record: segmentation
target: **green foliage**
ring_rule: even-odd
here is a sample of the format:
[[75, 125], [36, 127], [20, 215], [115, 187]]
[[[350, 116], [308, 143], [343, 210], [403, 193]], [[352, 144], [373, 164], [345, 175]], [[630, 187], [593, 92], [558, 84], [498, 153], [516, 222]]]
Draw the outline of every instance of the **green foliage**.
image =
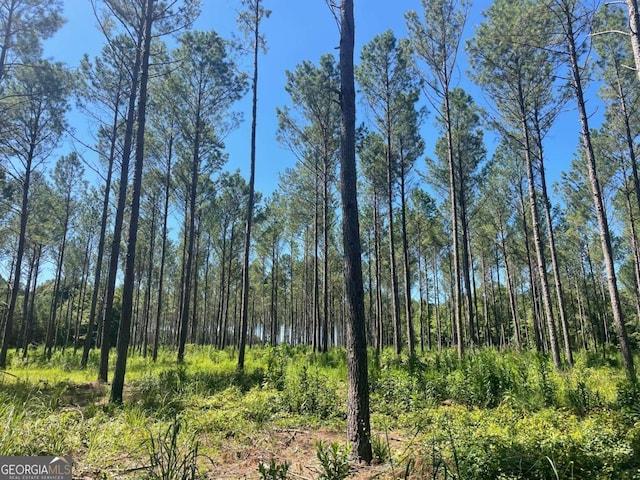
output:
[[268, 348], [266, 357], [267, 365], [265, 376], [265, 386], [269, 386], [281, 391], [285, 386], [285, 378], [288, 354], [280, 347], [276, 348]]
[[548, 359], [541, 355], [537, 355], [535, 360], [536, 362], [537, 371], [539, 378], [539, 389], [545, 406], [551, 406], [554, 400], [555, 392], [555, 386], [550, 378], [550, 367]]
[[175, 418], [164, 432], [149, 435], [147, 446], [147, 450], [151, 466], [148, 473], [148, 478], [154, 480], [193, 480], [198, 478], [198, 468], [197, 463], [199, 444], [194, 435], [189, 436], [185, 445], [180, 445], [180, 432], [182, 428], [182, 422]]
[[283, 405], [288, 412], [303, 415], [309, 415], [321, 418], [329, 418], [337, 414], [336, 393], [330, 386], [327, 377], [322, 375], [318, 368], [303, 365], [300, 367], [293, 366], [288, 369], [284, 389], [281, 396]]
[[318, 478], [320, 480], [343, 480], [348, 477], [352, 469], [349, 463], [349, 453], [347, 448], [342, 447], [339, 443], [335, 442], [327, 446], [324, 442], [318, 442], [316, 447], [317, 449], [317, 457], [320, 463], [322, 470]]
[[513, 383], [513, 375], [499, 359], [495, 352], [488, 350], [482, 350], [478, 354], [468, 355], [464, 358], [462, 368], [455, 373], [451, 391], [451, 397], [458, 402], [477, 407], [494, 408], [499, 405], [506, 391], [509, 391]]
[[602, 406], [602, 401], [597, 391], [594, 391], [578, 374], [578, 379], [574, 380], [565, 380], [564, 398], [567, 405], [576, 415], [583, 417], [590, 411], [594, 409]]
[[636, 422], [640, 421], [640, 384], [637, 382], [630, 382], [627, 378], [618, 384], [616, 388], [617, 389], [616, 402], [619, 408], [625, 413], [630, 416], [632, 420]]
[[[387, 349], [370, 357], [372, 424], [374, 431], [393, 432], [392, 442], [385, 433], [371, 436], [374, 458], [393, 471], [394, 478], [468, 479], [630, 479], [640, 471], [640, 389], [626, 380], [624, 372], [611, 351], [606, 356], [578, 353], [574, 369], [557, 372], [547, 355], [488, 349], [467, 352], [460, 360], [454, 350], [426, 353], [410, 359]], [[237, 373], [234, 350], [218, 351], [209, 347], [189, 347], [186, 363], [176, 367], [174, 352], [161, 350], [157, 364], [136, 356], [131, 357], [131, 378], [122, 408], [103, 404], [108, 388], [93, 382], [94, 371], [66, 369], [75, 361], [72, 355], [54, 353], [49, 368], [38, 350], [25, 362], [14, 358], [7, 375], [0, 375], [0, 451], [16, 455], [74, 453], [85, 464], [110, 476], [112, 465], [135, 469], [146, 466], [155, 451], [153, 478], [163, 478], [162, 470], [191, 474], [186, 465], [191, 457], [202, 467], [207, 458], [229, 460], [222, 452], [231, 445], [239, 451], [256, 445], [256, 437], [276, 429], [296, 429], [319, 425], [345, 431], [346, 359], [343, 348], [315, 355], [308, 348], [281, 346], [248, 349], [245, 374]], [[343, 449], [326, 444], [321, 449], [326, 478], [348, 471], [348, 456]], [[285, 471], [278, 465], [264, 464], [265, 475], [282, 475]], [[396, 450], [400, 438], [403, 451]], [[131, 459], [124, 467], [121, 458]]]
[[175, 416], [183, 408], [179, 394], [186, 384], [187, 377], [184, 368], [176, 368], [162, 371], [154, 375], [150, 374], [143, 377], [134, 383], [133, 387], [134, 393], [134, 398], [138, 404], [148, 411], [153, 411], [155, 415], [161, 418], [166, 418]]
[[286, 480], [289, 468], [289, 463], [285, 461], [284, 463], [278, 463], [275, 458], [271, 458], [269, 465], [267, 467], [265, 463], [260, 463], [258, 469], [261, 475], [261, 480]]
[[380, 463], [385, 463], [391, 459], [391, 451], [387, 436], [386, 438], [379, 435], [375, 435], [371, 437], [371, 442], [373, 457], [376, 460]]
[[639, 465], [637, 434], [633, 431], [627, 431], [617, 414], [604, 414], [580, 418], [557, 410], [547, 409], [524, 416], [508, 407], [500, 407], [496, 411], [470, 410], [455, 407], [453, 411], [431, 413], [428, 417], [430, 428], [426, 433], [423, 445], [423, 468], [438, 473], [433, 478], [446, 478], [450, 476], [467, 479], [503, 478], [516, 479], [543, 479], [570, 478], [632, 478], [623, 476], [622, 472], [633, 472]]

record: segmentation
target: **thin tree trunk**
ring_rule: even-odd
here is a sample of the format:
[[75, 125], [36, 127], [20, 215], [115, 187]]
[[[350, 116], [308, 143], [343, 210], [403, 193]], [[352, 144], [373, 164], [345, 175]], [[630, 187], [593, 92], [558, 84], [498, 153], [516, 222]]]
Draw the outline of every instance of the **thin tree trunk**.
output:
[[118, 334], [117, 355], [110, 397], [110, 403], [122, 404], [124, 383], [132, 315], [134, 287], [136, 244], [137, 240], [144, 155], [144, 141], [147, 99], [147, 86], [148, 82], [152, 24], [153, 20], [154, 0], [147, 0], [145, 8], [144, 41], [141, 64], [140, 95], [138, 106], [137, 119], [136, 154], [131, 205], [131, 212], [124, 281], [123, 286], [122, 311]]
[[252, 88], [252, 112], [250, 166], [249, 190], [247, 206], [247, 213], [245, 225], [242, 276], [239, 342], [238, 370], [244, 370], [245, 350], [248, 322], [249, 292], [250, 292], [249, 275], [249, 265], [252, 227], [255, 199], [255, 178], [257, 111], [258, 73], [259, 73], [258, 64], [260, 41], [259, 28], [260, 14], [260, 0], [256, 0], [255, 4], [254, 29], [253, 73]]
[[402, 242], [403, 248], [404, 279], [405, 283], [405, 310], [407, 330], [407, 343], [409, 355], [414, 355], [415, 351], [415, 345], [416, 341], [412, 315], [412, 308], [411, 287], [412, 287], [410, 266], [409, 249], [409, 244], [407, 236], [406, 194], [406, 173], [404, 170], [404, 162], [402, 162], [402, 170], [400, 179], [401, 213]]
[[134, 64], [131, 73], [131, 90], [128, 104], [126, 125], [121, 166], [119, 194], [112, 241], [106, 290], [105, 299], [105, 309], [102, 324], [102, 339], [98, 380], [104, 382], [108, 381], [108, 365], [111, 342], [111, 335], [112, 325], [115, 314], [113, 306], [118, 265], [127, 194], [129, 167], [136, 117], [135, 107], [137, 98], [138, 78], [140, 74], [142, 59], [143, 36], [139, 34]]
[[375, 263], [376, 293], [376, 347], [377, 351], [381, 351], [384, 347], [384, 333], [382, 295], [382, 272], [381, 265], [382, 257], [380, 215], [377, 191], [375, 189], [373, 194], [374, 222]]
[[540, 231], [538, 216], [538, 208], [533, 167], [532, 151], [529, 126], [526, 119], [525, 101], [520, 80], [518, 86], [521, 129], [528, 184], [529, 205], [532, 219], [533, 240], [536, 252], [538, 272], [540, 279], [541, 290], [543, 301], [543, 305], [547, 322], [550, 345], [555, 368], [560, 371], [562, 365], [558, 349], [556, 330], [553, 314], [546, 269], [546, 264]]
[[20, 214], [20, 226], [15, 264], [13, 283], [6, 319], [0, 351], [0, 369], [6, 368], [6, 359], [9, 346], [13, 340], [13, 330], [14, 316], [20, 285], [20, 281], [22, 264], [26, 243], [26, 232], [28, 217], [28, 212], [29, 194], [32, 170], [32, 163], [34, 158], [35, 146], [35, 139], [32, 139], [27, 155], [25, 169], [25, 174], [23, 182], [21, 207]]
[[199, 103], [196, 108], [195, 135], [193, 144], [190, 187], [188, 210], [189, 211], [188, 236], [186, 254], [186, 262], [184, 274], [184, 285], [180, 321], [179, 339], [177, 359], [179, 364], [183, 362], [186, 342], [188, 333], [190, 315], [191, 287], [192, 283], [194, 259], [196, 255], [195, 246], [197, 205], [198, 181], [200, 172], [201, 122], [201, 107]]
[[150, 231], [149, 260], [147, 274], [147, 283], [144, 301], [144, 317], [143, 340], [143, 358], [147, 358], [148, 338], [148, 334], [151, 305], [151, 297], [154, 260], [156, 228], [157, 206], [156, 198], [152, 197], [152, 215]]
[[[630, 348], [624, 321], [618, 288], [609, 228], [605, 210], [603, 197], [597, 172], [595, 156], [592, 143], [585, 103], [573, 24], [573, 12], [563, 0], [563, 13], [565, 17], [565, 34], [569, 49], [568, 53], [573, 75], [573, 85], [581, 123], [583, 144], [587, 161], [589, 180], [600, 233], [601, 244], [606, 268], [609, 297], [620, 348], [627, 375], [630, 381], [636, 382], [636, 375], [633, 358]], [[638, 19], [637, 7], [633, 15], [637, 33]], [[628, 0], [628, 2], [635, 3], [635, 0]]]
[[[103, 267], [103, 262], [106, 239], [106, 233], [109, 211], [111, 186], [113, 169], [113, 163], [115, 159], [116, 140], [119, 121], [119, 104], [116, 102], [111, 132], [111, 138], [110, 149], [108, 160], [107, 175], [105, 185], [105, 189], [101, 219], [101, 223], [94, 277], [93, 287], [87, 332], [85, 338], [80, 366], [86, 368], [90, 351], [93, 346], [93, 335], [97, 320], [96, 316], [97, 310], [99, 292], [101, 287], [101, 278]], [[120, 90], [122, 77], [119, 78], [118, 90]]]
[[4, 79], [6, 70], [6, 61], [8, 52], [12, 42], [11, 38], [13, 34], [13, 22], [17, 0], [11, 0], [6, 12], [4, 21], [5, 27], [3, 34], [3, 39], [2, 44], [0, 47], [0, 85]]
[[556, 294], [565, 350], [566, 361], [570, 366], [574, 364], [568, 321], [566, 313], [564, 293], [558, 262], [556, 245], [551, 213], [551, 207], [549, 197], [547, 192], [546, 177], [544, 162], [542, 135], [539, 119], [539, 113], [536, 109], [534, 113], [534, 124], [536, 133], [537, 147], [539, 155], [539, 164], [542, 201], [546, 221], [549, 246], [549, 250], [551, 258]]
[[451, 206], [451, 220], [453, 259], [454, 289], [454, 316], [457, 341], [457, 347], [458, 357], [462, 358], [464, 347], [462, 333], [462, 318], [460, 268], [460, 252], [458, 232], [459, 232], [458, 221], [458, 201], [456, 193], [455, 168], [453, 138], [451, 120], [451, 113], [448, 83], [445, 83], [444, 94], [444, 104], [445, 108], [444, 117], [446, 132], [447, 149], [449, 177], [449, 194]]
[[36, 319], [35, 302], [36, 290], [42, 254], [42, 244], [38, 244], [34, 252], [36, 259], [34, 267], [34, 273], [31, 287], [27, 284], [26, 288], [31, 288], [30, 304], [28, 309], [28, 313], [26, 318], [25, 333], [23, 339], [23, 347], [22, 358], [26, 360], [28, 353], [28, 349], [32, 339], [33, 329]]
[[31, 283], [36, 263], [37, 245], [34, 245], [29, 263], [29, 267], [25, 284], [22, 309], [22, 325], [19, 330], [19, 334], [16, 340], [16, 354], [18, 353], [20, 344], [23, 344], [26, 337], [26, 332], [28, 328], [29, 318], [30, 293]]
[[506, 286], [509, 296], [509, 301], [514, 331], [514, 339], [516, 348], [519, 352], [521, 348], [520, 327], [520, 323], [518, 310], [516, 293], [514, 289], [509, 266], [504, 230], [504, 229], [501, 223], [499, 232], [500, 234], [500, 243], [504, 260], [506, 280]]
[[347, 315], [347, 359], [348, 379], [347, 440], [351, 443], [354, 453], [359, 460], [369, 463], [372, 458], [372, 449], [370, 441], [369, 388], [368, 381], [366, 338], [366, 321], [364, 313], [364, 297], [361, 262], [361, 248], [358, 213], [356, 160], [355, 151], [355, 123], [356, 119], [354, 74], [353, 65], [354, 33], [353, 0], [342, 0], [340, 11], [341, 24], [340, 47], [340, 64], [341, 81], [340, 100], [342, 116], [341, 137], [341, 188], [343, 224], [344, 266]]
[[158, 279], [157, 309], [155, 319], [155, 332], [152, 358], [154, 363], [157, 360], [159, 344], [161, 319], [163, 307], [164, 268], [165, 270], [167, 242], [168, 220], [171, 179], [171, 168], [173, 149], [173, 135], [169, 140], [166, 177], [165, 178], [162, 238], [162, 242], [159, 274]]
[[469, 225], [467, 215], [467, 209], [465, 195], [465, 184], [463, 176], [461, 144], [457, 143], [458, 151], [458, 160], [457, 164], [458, 174], [458, 182], [457, 187], [459, 199], [460, 228], [462, 249], [460, 255], [462, 259], [461, 272], [463, 278], [466, 301], [465, 303], [467, 319], [469, 327], [469, 340], [472, 346], [478, 344], [478, 338], [475, 326], [473, 303], [473, 291], [471, 287], [471, 276], [473, 263], [471, 261]]
[[76, 323], [74, 345], [74, 357], [77, 353], [77, 351], [80, 347], [80, 333], [82, 322], [84, 315], [86, 296], [88, 286], [91, 255], [91, 248], [93, 245], [93, 236], [90, 236], [87, 240], [81, 276], [80, 297], [76, 314]]
[[329, 319], [329, 164], [328, 154], [325, 152], [323, 163], [323, 180], [322, 178], [323, 188], [322, 198], [323, 206], [322, 218], [323, 226], [323, 287], [323, 298], [322, 331], [321, 352], [327, 352], [328, 348], [328, 341], [329, 331], [328, 327]]

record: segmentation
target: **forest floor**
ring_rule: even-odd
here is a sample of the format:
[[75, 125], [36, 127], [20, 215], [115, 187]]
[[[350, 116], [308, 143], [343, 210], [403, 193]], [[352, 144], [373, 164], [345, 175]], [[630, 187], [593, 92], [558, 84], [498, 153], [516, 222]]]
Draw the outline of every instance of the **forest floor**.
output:
[[386, 352], [370, 359], [372, 438], [374, 461], [369, 465], [349, 462], [345, 431], [346, 393], [345, 351], [338, 349], [321, 356], [303, 348], [285, 347], [252, 349], [244, 375], [236, 373], [234, 352], [191, 347], [185, 365], [176, 366], [173, 352], [165, 351], [156, 364], [135, 355], [130, 359], [123, 406], [108, 404], [109, 385], [96, 382], [97, 355], [83, 371], [72, 353], [56, 354], [49, 362], [37, 350], [28, 362], [15, 359], [0, 378], [0, 455], [71, 455], [75, 462], [74, 479], [258, 479], [262, 480], [415, 479], [640, 479], [640, 387], [627, 383], [615, 350], [602, 355], [581, 352], [574, 367], [557, 373], [548, 358], [536, 354], [481, 350], [458, 360], [454, 351], [426, 354], [410, 360]]

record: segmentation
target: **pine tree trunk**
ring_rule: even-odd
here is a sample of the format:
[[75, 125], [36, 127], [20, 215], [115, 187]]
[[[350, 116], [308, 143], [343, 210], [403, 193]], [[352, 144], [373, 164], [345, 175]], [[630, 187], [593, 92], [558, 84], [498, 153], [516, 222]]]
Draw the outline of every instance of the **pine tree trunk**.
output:
[[117, 143], [117, 129], [119, 122], [120, 113], [118, 103], [114, 110], [114, 115], [111, 130], [111, 138], [104, 197], [101, 219], [101, 223], [94, 277], [89, 318], [83, 349], [80, 368], [86, 368], [90, 351], [93, 346], [93, 335], [97, 320], [96, 316], [98, 303], [98, 299], [101, 286], [101, 278], [103, 267], [103, 262], [106, 239], [106, 231], [109, 213], [111, 185], [113, 170], [113, 163], [115, 159], [115, 151]]
[[376, 289], [376, 347], [377, 351], [381, 351], [384, 347], [384, 331], [383, 316], [382, 293], [382, 272], [381, 265], [382, 257], [380, 215], [377, 191], [374, 190], [373, 209], [374, 207], [374, 232], [375, 254], [375, 267]]
[[144, 38], [140, 34], [137, 43], [135, 60], [131, 73], [131, 89], [129, 97], [124, 143], [122, 149], [123, 155], [121, 163], [120, 183], [118, 201], [114, 225], [105, 298], [104, 316], [102, 323], [102, 339], [98, 380], [104, 382], [108, 381], [108, 366], [111, 343], [111, 336], [112, 324], [115, 314], [113, 306], [116, 280], [119, 265], [120, 245], [122, 237], [122, 230], [127, 197], [127, 190], [130, 158], [132, 149], [136, 116], [135, 108], [137, 96], [138, 81], [142, 60], [141, 52]]
[[539, 113], [536, 109], [534, 117], [534, 123], [536, 134], [537, 146], [539, 157], [539, 165], [542, 201], [547, 227], [547, 232], [555, 286], [558, 306], [565, 350], [566, 361], [570, 367], [574, 363], [568, 322], [566, 312], [565, 301], [561, 276], [558, 262], [555, 238], [552, 220], [550, 200], [547, 192], [546, 177], [543, 152], [542, 133], [539, 121]]
[[13, 330], [14, 316], [20, 285], [22, 262], [26, 245], [26, 231], [28, 219], [29, 194], [35, 148], [35, 143], [32, 141], [27, 155], [25, 169], [25, 175], [23, 181], [21, 209], [20, 212], [20, 226], [14, 272], [13, 282], [9, 304], [3, 333], [2, 344], [0, 348], [0, 369], [6, 368], [7, 364], [6, 359], [9, 346], [13, 340]]
[[546, 269], [546, 263], [539, 227], [537, 198], [533, 168], [533, 162], [529, 127], [526, 120], [525, 103], [521, 82], [518, 85], [521, 130], [527, 175], [528, 187], [529, 205], [531, 213], [533, 237], [537, 260], [538, 275], [539, 275], [545, 315], [547, 323], [550, 345], [555, 368], [560, 371], [562, 365], [558, 349], [556, 330], [553, 314]]
[[416, 341], [412, 315], [412, 309], [411, 286], [412, 288], [410, 265], [408, 240], [407, 236], [406, 193], [406, 174], [403, 163], [400, 181], [401, 193], [401, 220], [404, 270], [405, 290], [405, 311], [407, 330], [407, 341], [408, 351], [410, 356], [414, 355], [415, 351], [415, 345]]
[[631, 42], [637, 75], [640, 81], [640, 13], [638, 9], [638, 5], [637, 0], [625, 0], [628, 8], [629, 23], [631, 34]]
[[451, 206], [451, 220], [453, 259], [454, 291], [453, 291], [455, 330], [456, 328], [457, 346], [458, 357], [462, 358], [464, 348], [462, 330], [462, 313], [461, 296], [462, 298], [460, 275], [460, 253], [459, 238], [458, 234], [459, 230], [458, 221], [459, 216], [458, 211], [458, 198], [456, 192], [456, 182], [454, 152], [451, 119], [451, 111], [450, 107], [448, 86], [447, 84], [444, 93], [444, 102], [445, 108], [444, 117], [446, 132], [448, 162], [449, 184], [449, 194]]
[[239, 339], [239, 347], [238, 370], [244, 370], [245, 350], [248, 322], [249, 292], [250, 288], [249, 281], [249, 266], [251, 237], [255, 199], [255, 180], [256, 146], [257, 112], [258, 64], [258, 58], [260, 38], [259, 35], [259, 15], [260, 1], [257, 0], [255, 4], [254, 42], [253, 63], [252, 100], [251, 146], [250, 161], [250, 167], [249, 190], [245, 228], [243, 257], [240, 324]]
[[110, 403], [122, 404], [124, 383], [132, 317], [135, 269], [136, 245], [137, 240], [144, 157], [144, 141], [147, 99], [147, 87], [149, 75], [150, 48], [154, 6], [154, 0], [147, 0], [145, 10], [144, 44], [141, 63], [140, 96], [138, 103], [137, 122], [136, 153], [131, 205], [131, 213], [127, 246], [127, 253], [123, 286], [122, 311], [118, 334], [117, 355], [110, 396]]
[[[600, 232], [600, 238], [605, 264], [610, 301], [620, 348], [628, 379], [636, 382], [636, 375], [633, 358], [631, 351], [624, 321], [618, 288], [609, 228], [605, 210], [603, 197], [597, 172], [595, 156], [592, 143], [585, 103], [573, 24], [573, 11], [563, 0], [562, 4], [566, 22], [564, 26], [573, 78], [574, 93], [578, 106], [582, 131], [582, 136], [587, 162], [589, 179], [595, 210]], [[633, 18], [637, 27], [638, 12], [636, 8]], [[628, 0], [628, 4], [635, 3], [635, 0]]]
[[191, 289], [195, 251], [195, 225], [196, 209], [197, 189], [200, 170], [200, 141], [201, 131], [199, 114], [200, 115], [199, 109], [196, 113], [195, 137], [192, 154], [191, 175], [189, 199], [189, 206], [188, 210], [189, 214], [187, 247], [186, 252], [186, 261], [184, 273], [184, 284], [180, 320], [179, 340], [177, 358], [178, 363], [183, 363], [189, 324], [190, 312]]
[[[478, 338], [475, 326], [473, 303], [473, 291], [471, 287], [471, 277], [473, 264], [471, 261], [469, 224], [467, 217], [467, 209], [465, 195], [465, 184], [463, 176], [462, 159], [462, 152], [458, 151], [458, 160], [457, 165], [458, 171], [457, 194], [459, 198], [458, 208], [460, 216], [460, 223], [462, 251], [460, 253], [462, 261], [461, 272], [463, 278], [466, 301], [465, 305], [468, 324], [469, 326], [469, 340], [472, 346], [478, 344]], [[459, 150], [461, 146], [457, 144]]]
[[63, 233], [59, 249], [59, 254], [57, 260], [56, 271], [53, 294], [50, 309], [50, 314], [45, 344], [45, 353], [50, 360], [51, 357], [53, 344], [55, 340], [53, 334], [55, 327], [55, 322], [57, 313], [59, 290], [60, 292], [60, 284], [62, 280], [62, 269], [64, 261], [67, 239], [70, 215], [70, 205], [71, 199], [69, 193], [65, 200], [65, 216], [63, 222]]
[[327, 352], [328, 348], [328, 342], [329, 330], [328, 326], [329, 320], [329, 227], [329, 160], [328, 155], [325, 152], [323, 164], [323, 177], [322, 181], [323, 191], [322, 195], [323, 209], [322, 215], [323, 229], [323, 281], [322, 279], [323, 296], [322, 331], [321, 352]]
[[513, 325], [515, 346], [518, 351], [521, 349], [520, 324], [516, 293], [514, 289], [509, 266], [504, 230], [504, 229], [501, 223], [499, 232], [500, 236], [500, 244], [504, 260], [506, 280], [506, 286], [509, 296], [509, 301]]
[[369, 463], [372, 458], [372, 449], [370, 441], [369, 388], [368, 381], [366, 338], [366, 321], [364, 313], [364, 295], [362, 279], [361, 252], [357, 196], [357, 180], [355, 150], [355, 123], [356, 119], [353, 57], [354, 43], [354, 31], [353, 0], [342, 0], [340, 11], [341, 24], [340, 51], [340, 65], [341, 81], [340, 100], [342, 116], [341, 139], [341, 189], [343, 222], [344, 267], [347, 316], [347, 357], [348, 379], [347, 440], [351, 443], [354, 454], [359, 460]]
[[154, 341], [152, 357], [154, 364], [157, 360], [159, 344], [161, 319], [163, 307], [164, 268], [165, 270], [167, 244], [168, 222], [169, 207], [171, 180], [171, 168], [173, 149], [173, 135], [169, 140], [169, 146], [167, 162], [167, 168], [164, 189], [164, 202], [163, 213], [162, 242], [160, 264], [158, 279], [157, 308], [155, 315]]
[[31, 287], [27, 284], [26, 288], [31, 288], [30, 301], [28, 312], [26, 319], [25, 332], [23, 339], [23, 345], [22, 358], [26, 359], [28, 355], [28, 349], [32, 339], [34, 325], [36, 318], [35, 303], [36, 289], [38, 282], [38, 278], [42, 253], [42, 244], [38, 244], [34, 249], [35, 262], [34, 269], [34, 273]]

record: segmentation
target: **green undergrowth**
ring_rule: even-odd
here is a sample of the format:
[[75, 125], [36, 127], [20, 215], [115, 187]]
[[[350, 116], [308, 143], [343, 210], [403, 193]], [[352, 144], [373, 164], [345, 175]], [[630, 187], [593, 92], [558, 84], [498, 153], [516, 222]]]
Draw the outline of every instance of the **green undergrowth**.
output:
[[[80, 369], [79, 355], [55, 353], [49, 360], [38, 349], [26, 360], [10, 357], [10, 369], [0, 374], [0, 455], [74, 455], [78, 474], [96, 478], [175, 478], [166, 472], [180, 472], [180, 478], [207, 477], [214, 466], [230, 461], [230, 449], [238, 453], [254, 447], [256, 434], [289, 429], [323, 429], [344, 431], [346, 414], [346, 350], [336, 348], [325, 354], [313, 353], [306, 347], [250, 348], [243, 373], [236, 370], [236, 351], [191, 346], [183, 364], [176, 365], [174, 351], [162, 351], [156, 363], [135, 354], [129, 358], [123, 407], [108, 404], [108, 386], [95, 381], [98, 357], [94, 351], [86, 369]], [[398, 358], [392, 351], [370, 352], [369, 363], [373, 442], [377, 460], [388, 465], [389, 478], [476, 479], [640, 479], [640, 387], [627, 382], [616, 352], [578, 352], [574, 367], [558, 372], [548, 357], [535, 353], [480, 349], [459, 359], [454, 349]], [[258, 469], [249, 478], [262, 478]]]

